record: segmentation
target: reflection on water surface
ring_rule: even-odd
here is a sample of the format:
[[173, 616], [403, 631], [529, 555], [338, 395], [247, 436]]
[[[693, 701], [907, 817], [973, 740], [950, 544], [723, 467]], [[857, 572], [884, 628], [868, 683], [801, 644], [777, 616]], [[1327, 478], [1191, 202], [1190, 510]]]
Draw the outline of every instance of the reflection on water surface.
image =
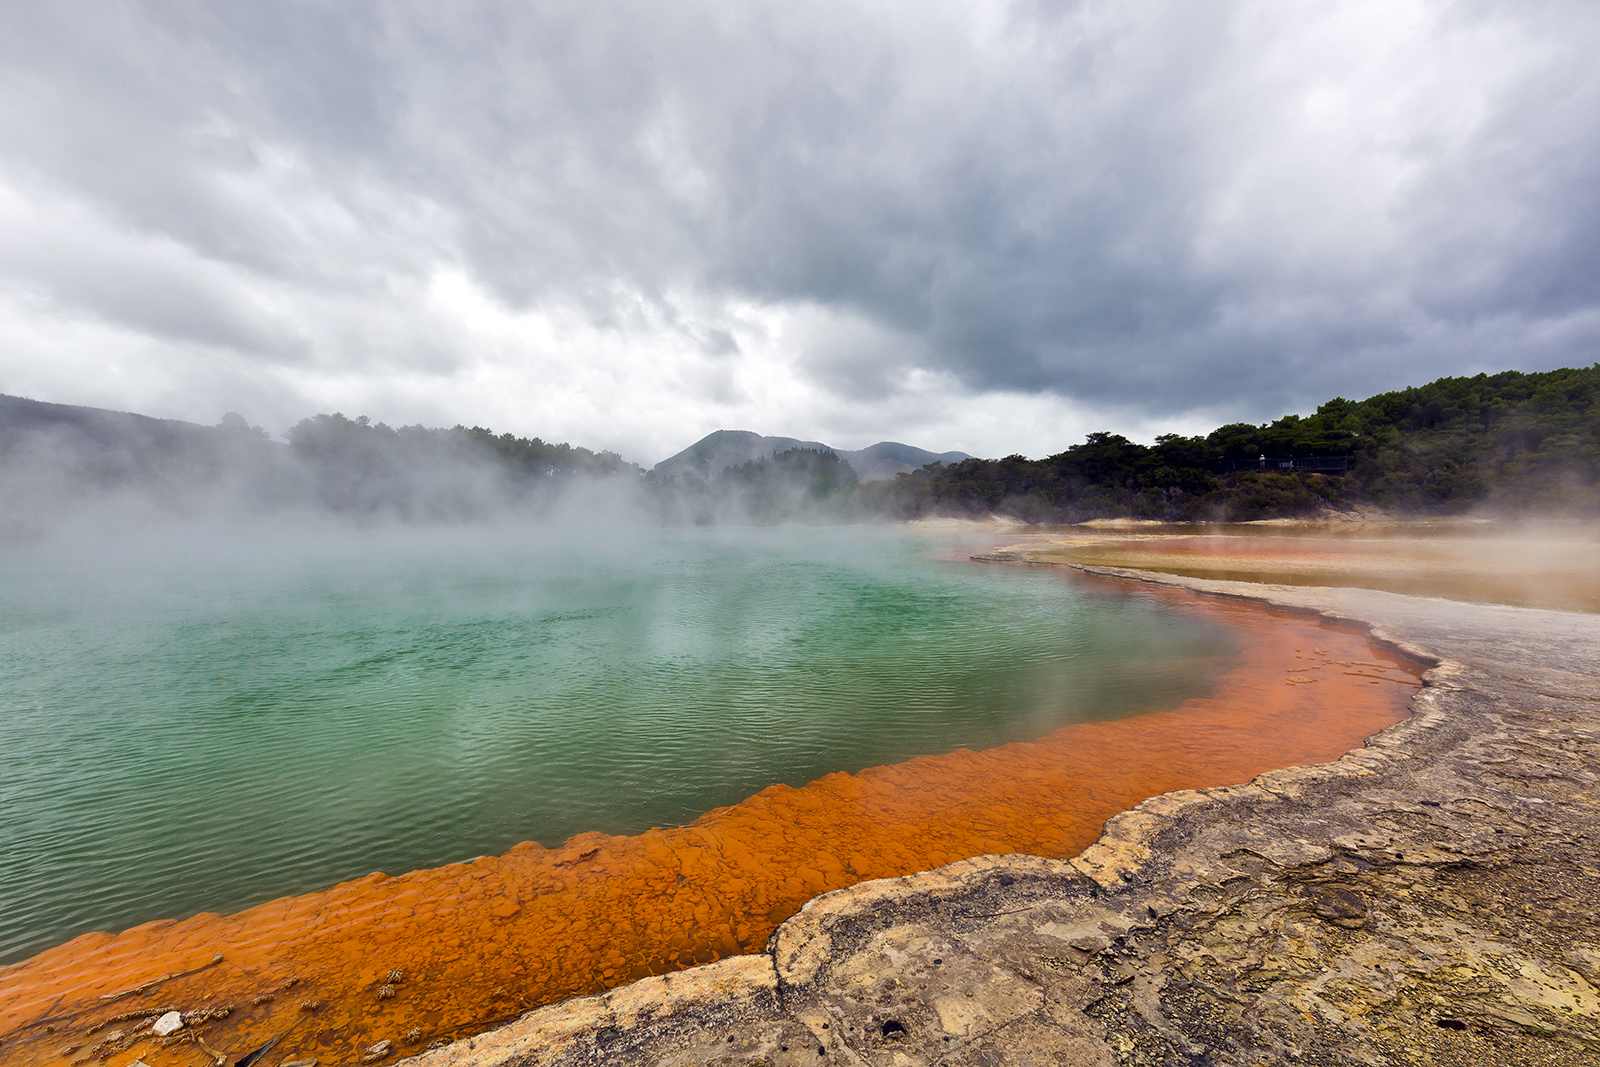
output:
[[[1331, 759], [1404, 713], [1416, 671], [1374, 648], [1355, 632], [1242, 604], [1143, 588], [1116, 598], [1136, 618], [1163, 620], [1176, 611], [1207, 634], [1219, 625], [1242, 638], [1242, 648], [1209, 697], [1191, 697], [1174, 711], [1058, 727], [1041, 738], [826, 776], [800, 789], [777, 785], [683, 827], [622, 837], [588, 833], [553, 851], [529, 844], [473, 863], [368, 879], [235, 915], [147, 925], [117, 937], [91, 935], [0, 973], [0, 1030], [15, 1062], [49, 1062], [58, 1040], [39, 1029], [43, 1012], [87, 1031], [120, 1010], [99, 1001], [165, 974], [179, 975], [121, 1002], [136, 1008], [228, 1004], [234, 1012], [204, 1025], [206, 1041], [235, 1055], [285, 1033], [277, 1058], [347, 1062], [376, 1040], [393, 1040], [401, 1053], [478, 1030], [541, 1003], [761, 946], [772, 927], [819, 891], [993, 851], [1068, 856], [1093, 840], [1105, 818], [1156, 792], [1244, 780], [1271, 766]], [[959, 572], [1018, 597], [1016, 580], [1043, 581], [1038, 595], [1067, 605], [1110, 586], [1058, 572], [962, 567]], [[112, 1067], [140, 1058], [157, 1067], [189, 1061], [193, 1048], [164, 1049], [132, 1032], [109, 1049]]]
[[8, 627], [0, 636], [0, 843], [0, 958], [17, 959], [83, 932], [208, 911], [227, 912], [383, 869], [395, 873], [496, 853], [529, 839], [552, 847], [580, 831], [626, 834], [681, 824], [779, 782], [797, 786], [830, 773], [1040, 736], [1061, 725], [1168, 706], [1207, 689], [1233, 647], [1229, 633], [1159, 605], [1064, 588], [1049, 575], [933, 562], [925, 557], [953, 545], [869, 529], [641, 535], [594, 547], [591, 534], [534, 541], [514, 531], [336, 533], [316, 545], [263, 538], [42, 549], [0, 561]]

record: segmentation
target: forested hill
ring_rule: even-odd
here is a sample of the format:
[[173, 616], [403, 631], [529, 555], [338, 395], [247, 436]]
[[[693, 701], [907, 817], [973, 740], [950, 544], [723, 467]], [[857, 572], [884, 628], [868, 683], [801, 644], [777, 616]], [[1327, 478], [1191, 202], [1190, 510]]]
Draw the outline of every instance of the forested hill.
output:
[[[651, 475], [613, 454], [473, 428], [390, 427], [332, 413], [302, 420], [282, 445], [231, 413], [215, 428], [0, 396], [0, 538], [41, 534], [58, 517], [100, 500], [175, 514], [312, 510], [355, 517], [455, 523], [502, 513], [543, 514], [572, 487], [601, 480], [665, 524], [893, 519], [937, 515], [1006, 515], [1032, 522], [1074, 522], [1115, 516], [1174, 521], [1242, 521], [1372, 507], [1403, 515], [1459, 514], [1479, 509], [1508, 515], [1600, 515], [1600, 363], [1588, 368], [1451, 378], [1358, 401], [1334, 398], [1308, 417], [1289, 415], [1266, 425], [1232, 424], [1196, 438], [1165, 434], [1148, 446], [1102, 432], [1049, 458], [966, 459], [860, 485], [850, 464], [830, 450], [798, 448], [728, 468], [710, 479]], [[1345, 457], [1348, 470], [1335, 473], [1226, 471], [1227, 463], [1260, 458]]]
[[[861, 486], [862, 507], [908, 517], [927, 514], [1006, 514], [1029, 521], [1067, 522], [1121, 516], [1178, 521], [1307, 516], [1325, 509], [1369, 505], [1402, 514], [1452, 514], [1483, 508], [1503, 513], [1600, 514], [1600, 363], [1587, 368], [1449, 378], [1359, 401], [1333, 398], [1307, 417], [1291, 415], [1261, 426], [1234, 423], [1197, 438], [1166, 434], [1147, 447], [1110, 433], [1092, 433], [1085, 442], [1045, 459], [968, 460], [946, 467], [934, 465], [891, 483]], [[1221, 472], [1226, 461], [1262, 457], [1348, 456], [1349, 470], [1344, 475]]]
[[460, 522], [513, 508], [537, 513], [578, 480], [613, 478], [631, 487], [644, 473], [615, 454], [473, 428], [430, 429], [419, 425], [396, 428], [335, 413], [304, 419], [288, 432], [286, 445], [231, 412], [216, 427], [0, 395], [0, 538], [34, 535], [76, 510], [115, 503], [123, 513], [195, 515], [311, 510], [355, 517]]

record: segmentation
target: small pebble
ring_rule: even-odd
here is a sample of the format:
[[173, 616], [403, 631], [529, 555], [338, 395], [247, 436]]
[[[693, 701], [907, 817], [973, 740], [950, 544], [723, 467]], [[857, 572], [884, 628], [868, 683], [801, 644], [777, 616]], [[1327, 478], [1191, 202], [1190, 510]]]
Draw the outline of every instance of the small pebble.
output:
[[184, 1023], [180, 1013], [176, 1011], [169, 1011], [157, 1019], [151, 1027], [155, 1035], [164, 1037], [170, 1035], [183, 1027]]

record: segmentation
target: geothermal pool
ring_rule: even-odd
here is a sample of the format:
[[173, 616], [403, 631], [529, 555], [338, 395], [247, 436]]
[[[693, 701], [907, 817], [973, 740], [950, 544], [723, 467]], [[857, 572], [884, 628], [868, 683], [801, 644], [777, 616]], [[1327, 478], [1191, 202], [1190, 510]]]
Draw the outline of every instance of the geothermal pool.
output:
[[1062, 726], [1175, 706], [1209, 690], [1236, 650], [1232, 630], [1159, 601], [1064, 583], [1057, 574], [956, 562], [964, 553], [956, 540], [856, 528], [661, 534], [376, 531], [204, 538], [192, 531], [111, 546], [87, 541], [8, 552], [0, 566], [0, 753], [0, 962], [15, 961], [85, 932], [210, 911], [226, 913], [381, 870], [394, 874], [497, 853], [525, 840], [552, 847], [585, 830], [621, 835], [683, 824], [777, 783], [799, 786], [828, 774], [1041, 737]]
[[[536, 1006], [734, 954], [760, 951], [773, 929], [819, 892], [994, 852], [1069, 857], [1093, 841], [1107, 818], [1159, 792], [1246, 781], [1266, 768], [1333, 759], [1406, 713], [1419, 668], [1372, 644], [1360, 630], [1257, 605], [1052, 569], [971, 565], [961, 542], [866, 529], [626, 536], [626, 528], [534, 543], [511, 533], [329, 535], [317, 544], [205, 539], [91, 552], [62, 547], [6, 567], [7, 747], [0, 827], [9, 864], [0, 904], [17, 954], [86, 926], [110, 928], [163, 914], [121, 933], [86, 933], [0, 969], [0, 1063], [175, 1067], [200, 1055], [238, 1058], [275, 1040], [270, 1061], [354, 1062], [378, 1042], [397, 1056], [482, 1031]], [[194, 1025], [162, 1039], [149, 1026], [165, 1010], [182, 1010]]]

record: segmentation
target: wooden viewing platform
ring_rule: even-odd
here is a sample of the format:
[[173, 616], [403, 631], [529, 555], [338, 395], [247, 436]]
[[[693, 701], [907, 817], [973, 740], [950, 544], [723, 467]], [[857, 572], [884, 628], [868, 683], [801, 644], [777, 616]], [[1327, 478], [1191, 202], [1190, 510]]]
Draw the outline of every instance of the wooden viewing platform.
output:
[[1348, 470], [1349, 456], [1272, 458], [1263, 455], [1253, 460], [1224, 460], [1219, 464], [1218, 473], [1244, 471], [1268, 471], [1335, 472], [1342, 473]]

